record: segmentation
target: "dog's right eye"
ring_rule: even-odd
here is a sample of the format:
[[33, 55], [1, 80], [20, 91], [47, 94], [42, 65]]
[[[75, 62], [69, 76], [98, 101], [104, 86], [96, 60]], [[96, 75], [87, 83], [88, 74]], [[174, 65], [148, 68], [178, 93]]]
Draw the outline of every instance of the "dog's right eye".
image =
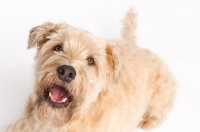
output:
[[53, 52], [54, 51], [58, 52], [63, 51], [62, 45], [57, 45], [53, 48]]

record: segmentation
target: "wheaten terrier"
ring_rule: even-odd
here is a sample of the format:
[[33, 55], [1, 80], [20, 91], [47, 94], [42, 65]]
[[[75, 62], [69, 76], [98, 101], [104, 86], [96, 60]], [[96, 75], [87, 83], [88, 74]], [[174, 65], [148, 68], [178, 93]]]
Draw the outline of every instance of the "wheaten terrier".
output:
[[147, 49], [139, 48], [136, 44], [135, 34], [136, 24], [136, 14], [131, 8], [127, 13], [125, 17], [121, 34], [123, 39], [113, 40], [107, 40], [94, 36], [87, 31], [79, 29], [65, 23], [55, 24], [48, 22], [31, 29], [28, 44], [28, 49], [37, 47], [37, 53], [35, 57], [36, 64], [35, 67], [35, 80], [34, 91], [30, 96], [26, 105], [25, 110], [21, 118], [7, 128], [6, 132], [130, 132], [138, 127], [146, 129], [154, 128], [162, 123], [172, 106], [176, 89], [176, 84], [166, 65], [154, 54]]

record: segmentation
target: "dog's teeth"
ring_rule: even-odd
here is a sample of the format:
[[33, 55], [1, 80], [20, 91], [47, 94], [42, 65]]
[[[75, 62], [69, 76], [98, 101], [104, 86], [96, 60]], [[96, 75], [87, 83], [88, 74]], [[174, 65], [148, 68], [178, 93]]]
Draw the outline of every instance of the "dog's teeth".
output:
[[64, 98], [62, 101], [63, 103], [66, 102], [67, 98]]
[[51, 97], [51, 92], [49, 92], [49, 97]]

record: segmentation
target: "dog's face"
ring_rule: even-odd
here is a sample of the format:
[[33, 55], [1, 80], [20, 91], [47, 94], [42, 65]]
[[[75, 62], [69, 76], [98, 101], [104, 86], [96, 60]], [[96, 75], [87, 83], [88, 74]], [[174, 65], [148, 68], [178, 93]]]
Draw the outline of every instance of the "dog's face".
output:
[[46, 122], [49, 121], [57, 126], [61, 126], [69, 121], [72, 117], [74, 113], [78, 114], [89, 106], [91, 102], [95, 100], [100, 92], [106, 87], [107, 80], [111, 79], [115, 75], [110, 75], [116, 68], [114, 61], [112, 52], [112, 48], [103, 41], [93, 36], [89, 33], [83, 30], [79, 29], [73, 27], [63, 23], [59, 24], [46, 23], [42, 25], [34, 28], [30, 32], [28, 48], [37, 47], [36, 62], [35, 94], [35, 105], [37, 113], [39, 120]]

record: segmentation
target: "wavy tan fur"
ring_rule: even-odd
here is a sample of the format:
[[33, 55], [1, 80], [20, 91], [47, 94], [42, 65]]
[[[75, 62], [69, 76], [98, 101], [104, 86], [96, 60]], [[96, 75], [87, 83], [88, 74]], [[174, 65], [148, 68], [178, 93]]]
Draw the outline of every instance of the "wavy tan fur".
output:
[[[149, 50], [138, 47], [135, 40], [136, 18], [136, 14], [131, 8], [127, 13], [124, 22], [122, 33], [123, 40], [105, 40], [94, 36], [88, 32], [71, 26], [67, 24], [63, 23], [58, 24], [48, 23], [35, 27], [31, 29], [28, 44], [28, 48], [37, 47], [37, 53], [35, 59], [35, 83], [34, 88], [27, 102], [24, 113], [21, 118], [7, 128], [5, 132], [131, 132], [135, 129], [140, 127], [144, 129], [151, 129], [158, 126], [163, 122], [173, 105], [176, 89], [176, 83], [167, 66], [154, 54]], [[55, 108], [48, 104], [44, 99], [44, 91], [53, 84], [58, 84], [64, 86], [70, 93], [73, 97], [72, 101], [64, 108]], [[76, 77], [71, 83], [64, 83], [57, 77], [56, 68], [63, 64], [72, 66], [76, 71]], [[62, 45], [64, 51], [58, 52], [52, 50], [57, 45]], [[87, 59], [88, 55], [94, 58], [94, 65], [88, 65]]]

